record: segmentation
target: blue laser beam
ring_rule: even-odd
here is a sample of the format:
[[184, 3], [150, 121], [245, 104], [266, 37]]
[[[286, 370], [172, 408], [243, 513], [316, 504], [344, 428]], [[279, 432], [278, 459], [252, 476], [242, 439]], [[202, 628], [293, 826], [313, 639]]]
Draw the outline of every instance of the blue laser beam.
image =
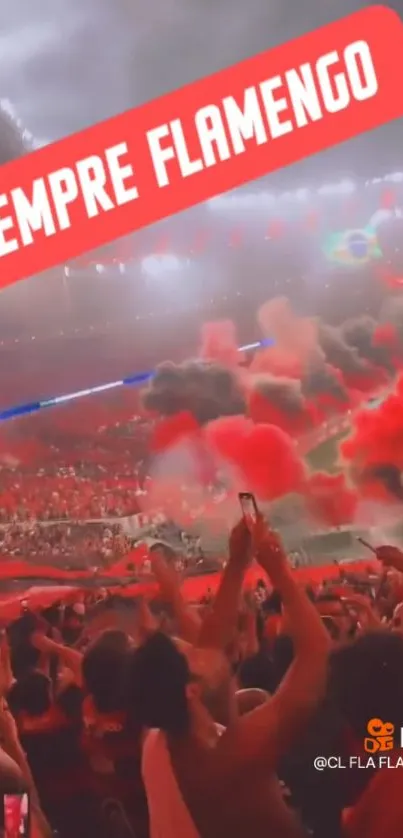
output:
[[[29, 402], [21, 405], [13, 406], [0, 412], [0, 422], [8, 421], [22, 416], [32, 414], [40, 411], [40, 410], [59, 405], [94, 394], [104, 392], [115, 389], [122, 386], [131, 386], [138, 387], [142, 386], [152, 379], [155, 373], [154, 371], [146, 371], [131, 375], [119, 380], [99, 385], [48, 399]], [[270, 347], [274, 344], [274, 340], [269, 337], [261, 341], [248, 344], [239, 348], [238, 352], [252, 351], [258, 349]]]

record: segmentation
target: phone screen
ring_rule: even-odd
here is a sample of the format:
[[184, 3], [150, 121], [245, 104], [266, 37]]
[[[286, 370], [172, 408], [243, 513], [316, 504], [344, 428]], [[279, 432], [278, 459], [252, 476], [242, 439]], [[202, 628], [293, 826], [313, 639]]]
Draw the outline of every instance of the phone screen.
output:
[[27, 793], [22, 794], [7, 794], [3, 795], [4, 816], [4, 838], [29, 838], [30, 834], [30, 814], [29, 797]]
[[244, 518], [248, 522], [255, 523], [257, 519], [258, 513], [258, 509], [254, 495], [250, 493], [245, 492], [243, 493], [239, 493], [239, 498]]

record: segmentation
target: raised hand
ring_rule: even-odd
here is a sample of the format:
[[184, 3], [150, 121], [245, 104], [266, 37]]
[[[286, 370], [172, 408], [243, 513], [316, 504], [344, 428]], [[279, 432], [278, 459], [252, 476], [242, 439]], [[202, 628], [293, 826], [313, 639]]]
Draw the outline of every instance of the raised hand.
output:
[[287, 558], [279, 535], [268, 527], [261, 517], [257, 521], [253, 531], [253, 541], [254, 553], [258, 562], [265, 571], [271, 577], [288, 566]]
[[231, 532], [229, 540], [229, 557], [231, 562], [238, 563], [245, 566], [250, 561], [252, 553], [252, 536], [244, 518], [242, 518], [235, 526]]

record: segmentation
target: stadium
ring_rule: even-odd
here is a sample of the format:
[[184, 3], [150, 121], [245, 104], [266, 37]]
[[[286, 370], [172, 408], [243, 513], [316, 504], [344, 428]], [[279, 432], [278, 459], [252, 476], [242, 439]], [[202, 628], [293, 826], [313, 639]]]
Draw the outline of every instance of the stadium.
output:
[[[398, 353], [375, 338], [394, 328], [398, 344], [403, 312], [400, 293], [403, 175], [398, 172], [370, 178], [345, 179], [309, 190], [271, 191], [263, 183], [255, 190], [245, 187], [52, 271], [2, 291], [0, 351], [4, 360], [1, 373], [2, 460], [5, 468], [22, 469], [26, 479], [35, 482], [39, 464], [46, 469], [105, 469], [118, 455], [129, 474], [135, 468], [141, 487], [157, 471], [169, 469], [169, 449], [186, 430], [174, 429], [156, 453], [155, 426], [182, 412], [189, 413], [200, 427], [221, 417], [245, 413], [255, 422], [268, 422], [291, 436], [311, 474], [345, 475], [338, 445], [352, 433], [355, 415], [365, 406], [378, 407], [399, 369]], [[349, 551], [353, 559], [361, 553], [350, 518], [309, 512], [291, 480], [278, 497], [276, 489], [261, 497], [293, 552], [303, 536], [302, 561], [329, 563]], [[200, 496], [204, 504], [207, 482], [216, 480], [222, 464], [203, 441], [201, 453], [191, 440], [193, 462], [186, 474], [172, 472], [175, 480], [201, 481]], [[201, 529], [188, 520], [188, 537], [193, 533], [209, 568], [225, 542], [228, 522]], [[15, 157], [35, 145], [10, 112], [3, 112], [3, 159]], [[163, 504], [154, 510], [140, 497], [128, 504], [132, 520], [154, 522], [170, 516]], [[237, 476], [227, 474], [223, 484], [231, 494], [249, 479], [237, 463]], [[222, 398], [204, 364], [219, 365], [227, 391]], [[169, 359], [173, 379], [156, 386]], [[138, 526], [135, 535], [139, 541], [151, 535], [147, 526]], [[186, 392], [199, 386], [198, 405]], [[98, 434], [98, 463], [91, 437]], [[179, 393], [175, 375], [186, 379]], [[31, 560], [29, 545], [24, 545], [24, 558]], [[180, 532], [183, 522], [174, 519], [171, 523]], [[299, 501], [286, 499], [296, 489]], [[368, 532], [361, 520], [357, 532]], [[157, 368], [157, 377], [150, 382], [151, 371]], [[90, 520], [100, 516], [98, 505]], [[82, 567], [76, 556], [72, 565]]]
[[[167, 219], [53, 269], [12, 284], [0, 276], [0, 798], [0, 838], [304, 838], [399, 838], [402, 833], [402, 773], [384, 767], [403, 767], [398, 731], [403, 729], [403, 171], [400, 119]], [[219, 0], [209, 3], [66, 0], [18, 0], [2, 10], [2, 92], [13, 104], [0, 100], [0, 164], [17, 161], [34, 150], [330, 21], [335, 13], [329, 4], [303, 0], [293, 4]], [[390, 68], [394, 59], [386, 34], [372, 23], [382, 15], [396, 29], [401, 23], [391, 9], [341, 3], [337, 15], [357, 9]], [[328, 87], [340, 92], [340, 74], [324, 69]], [[34, 214], [34, 193], [23, 210]], [[305, 102], [309, 89], [297, 85]]]

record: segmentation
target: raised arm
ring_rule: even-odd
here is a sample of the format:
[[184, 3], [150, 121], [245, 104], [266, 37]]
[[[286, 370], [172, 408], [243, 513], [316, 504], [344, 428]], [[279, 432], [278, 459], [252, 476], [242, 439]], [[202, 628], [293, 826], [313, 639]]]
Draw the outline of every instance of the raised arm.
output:
[[192, 644], [196, 643], [200, 633], [201, 622], [197, 614], [190, 610], [181, 592], [181, 585], [179, 577], [174, 567], [168, 563], [165, 557], [163, 547], [153, 549], [150, 553], [151, 564], [154, 575], [157, 581], [162, 598], [171, 605], [178, 626], [178, 630], [181, 638]]
[[158, 622], [154, 617], [146, 600], [141, 596], [138, 601], [138, 608], [133, 632], [128, 632], [129, 635], [133, 634], [141, 642], [147, 639], [148, 636], [158, 630]]
[[52, 655], [57, 655], [62, 663], [72, 672], [79, 686], [82, 682], [82, 663], [83, 655], [75, 649], [63, 645], [52, 640], [40, 632], [36, 632], [31, 635], [30, 641], [33, 646], [45, 654]]
[[220, 584], [211, 610], [207, 615], [203, 623], [198, 640], [198, 646], [205, 648], [215, 648], [224, 649], [228, 643], [232, 641], [236, 628], [237, 620], [245, 574], [251, 558], [251, 536], [243, 518], [232, 531], [229, 544], [229, 560], [223, 572]]
[[277, 535], [269, 531], [259, 522], [260, 531], [257, 538], [256, 555], [261, 566], [282, 598], [283, 604], [288, 616], [288, 625], [294, 646], [294, 660], [276, 692], [269, 702], [244, 717], [222, 737], [219, 745], [221, 769], [230, 773], [246, 765], [262, 762], [267, 766], [276, 767], [279, 759], [293, 743], [298, 733], [302, 731], [323, 695], [326, 683], [327, 661], [330, 643], [327, 632], [317, 611], [304, 590], [296, 581]]

